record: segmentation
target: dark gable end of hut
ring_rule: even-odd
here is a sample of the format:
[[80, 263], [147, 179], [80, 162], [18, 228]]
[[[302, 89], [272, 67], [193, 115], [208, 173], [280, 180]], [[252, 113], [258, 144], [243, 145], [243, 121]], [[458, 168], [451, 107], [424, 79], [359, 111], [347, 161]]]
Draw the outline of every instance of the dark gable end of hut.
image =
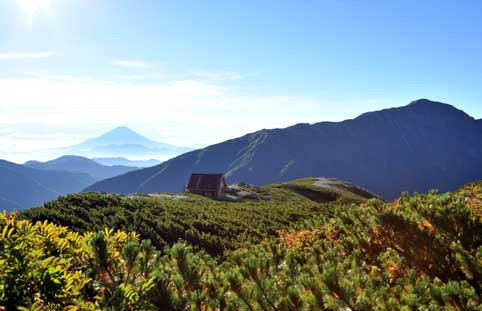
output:
[[226, 184], [224, 174], [202, 174], [196, 173], [191, 175], [190, 179], [186, 188], [186, 191], [192, 193], [216, 199], [221, 199], [225, 196]]

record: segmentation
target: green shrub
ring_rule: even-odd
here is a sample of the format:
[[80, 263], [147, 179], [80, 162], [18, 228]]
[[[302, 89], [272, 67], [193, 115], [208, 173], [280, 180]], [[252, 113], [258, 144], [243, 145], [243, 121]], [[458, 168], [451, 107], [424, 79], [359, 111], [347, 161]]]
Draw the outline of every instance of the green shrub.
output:
[[[226, 252], [220, 257], [213, 257], [197, 245], [175, 243], [162, 249], [157, 248], [148, 240], [141, 240], [137, 233], [105, 229], [81, 233], [50, 223], [17, 219], [16, 215], [2, 214], [0, 220], [0, 309], [17, 310], [246, 310], [254, 311], [345, 310], [482, 310], [482, 224], [480, 216], [482, 184], [473, 184], [456, 193], [405, 196], [389, 204], [375, 198], [360, 205], [335, 205], [330, 207], [330, 214], [323, 217], [312, 217], [310, 222], [295, 222], [275, 232], [276, 237], [259, 238], [236, 248], [222, 245]], [[221, 230], [216, 220], [203, 223], [210, 231]], [[255, 204], [252, 211], [248, 206], [246, 215], [264, 207]], [[184, 216], [184, 212], [171, 209], [171, 215]], [[89, 213], [95, 214], [95, 206], [89, 206]], [[83, 197], [84, 204], [91, 205], [92, 201]], [[203, 244], [205, 239], [200, 235], [196, 241]], [[99, 200], [118, 199], [99, 196]], [[126, 205], [121, 209], [128, 210], [133, 206]], [[221, 238], [218, 243], [230, 243]], [[183, 221], [172, 216], [179, 224]], [[140, 213], [133, 207], [133, 214]]]

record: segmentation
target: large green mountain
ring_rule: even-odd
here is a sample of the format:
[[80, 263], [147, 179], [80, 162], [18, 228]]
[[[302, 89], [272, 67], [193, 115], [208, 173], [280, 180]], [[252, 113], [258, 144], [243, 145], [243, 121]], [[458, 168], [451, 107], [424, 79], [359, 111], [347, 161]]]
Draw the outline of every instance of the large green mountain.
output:
[[98, 181], [104, 179], [113, 177], [138, 169], [137, 167], [117, 165], [113, 166], [108, 166], [102, 165], [90, 159], [79, 156], [69, 155], [67, 156], [63, 156], [56, 159], [45, 162], [33, 161], [29, 161], [24, 164], [26, 166], [32, 168], [47, 170], [59, 170], [63, 171], [84, 173], [88, 174]]
[[262, 130], [182, 155], [154, 167], [139, 170], [94, 184], [86, 191], [103, 191], [127, 194], [137, 192], [182, 192], [191, 172], [225, 172], [229, 182], [243, 181], [255, 184], [266, 184], [310, 176], [325, 176], [345, 180], [361, 186], [387, 199], [396, 198], [402, 191], [425, 192], [433, 187], [445, 191], [453, 190], [465, 183], [482, 178], [482, 120], [477, 120], [450, 105], [421, 99], [402, 107], [367, 113], [354, 119], [341, 122], [324, 122], [313, 124], [299, 124], [283, 129]]
[[6, 161], [0, 159], [0, 211], [6, 210], [11, 211], [15, 209], [19, 210], [43, 204], [44, 202], [52, 200], [59, 196], [79, 191], [96, 181], [90, 176], [83, 173], [76, 173], [61, 171], [40, 170], [27, 167]]

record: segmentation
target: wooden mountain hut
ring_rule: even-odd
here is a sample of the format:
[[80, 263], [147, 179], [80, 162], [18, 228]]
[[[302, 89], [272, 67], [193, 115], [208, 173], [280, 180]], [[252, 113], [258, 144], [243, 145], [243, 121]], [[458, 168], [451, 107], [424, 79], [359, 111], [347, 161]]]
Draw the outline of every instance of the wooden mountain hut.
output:
[[192, 193], [215, 199], [222, 199], [225, 194], [227, 186], [225, 179], [224, 174], [213, 174], [193, 173], [191, 176], [186, 188], [186, 192]]

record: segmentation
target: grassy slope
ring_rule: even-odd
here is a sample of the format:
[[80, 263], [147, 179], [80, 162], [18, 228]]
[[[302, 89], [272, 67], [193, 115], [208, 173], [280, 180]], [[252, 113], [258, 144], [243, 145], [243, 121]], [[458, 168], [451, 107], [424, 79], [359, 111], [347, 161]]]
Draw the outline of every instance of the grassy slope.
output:
[[292, 183], [279, 184], [260, 187], [244, 185], [240, 189], [251, 193], [250, 198], [240, 202], [231, 202], [217, 201], [194, 195], [189, 195], [189, 201], [156, 198], [144, 195], [129, 197], [123, 197], [110, 194], [86, 193], [66, 196], [48, 203], [41, 207], [25, 211], [21, 216], [35, 220], [47, 220], [82, 231], [95, 231], [107, 226], [112, 228], [139, 232], [144, 239], [151, 239], [156, 246], [161, 247], [175, 243], [180, 239], [185, 240], [215, 255], [220, 255], [227, 249], [235, 248], [246, 242], [257, 242], [268, 236], [275, 235], [278, 230], [292, 228], [307, 221], [322, 221], [331, 213], [332, 207], [329, 202], [349, 202], [358, 203], [364, 200], [361, 196], [345, 189], [341, 190], [325, 189], [307, 184], [305, 180], [297, 180]]
[[273, 184], [268, 187], [274, 188], [287, 189], [311, 199], [312, 200], [321, 203], [335, 202], [340, 203], [362, 203], [368, 199], [375, 198], [375, 195], [363, 189], [357, 187], [347, 182], [330, 179], [330, 187], [324, 187], [316, 185], [318, 178], [303, 178], [301, 179], [297, 179], [289, 182]]

